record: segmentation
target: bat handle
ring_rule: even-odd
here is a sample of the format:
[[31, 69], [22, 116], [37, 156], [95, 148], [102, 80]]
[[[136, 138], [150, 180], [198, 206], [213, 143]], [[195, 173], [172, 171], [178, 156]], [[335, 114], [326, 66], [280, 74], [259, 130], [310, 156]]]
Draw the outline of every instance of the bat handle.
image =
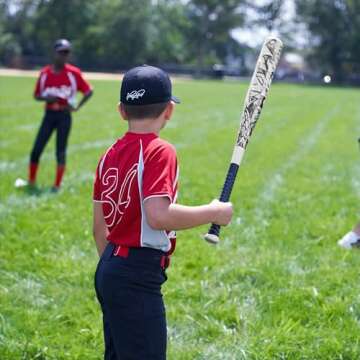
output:
[[[219, 199], [221, 202], [225, 202], [229, 201], [229, 200], [232, 190], [236, 177], [239, 166], [239, 165], [235, 163], [231, 163], [227, 173], [226, 179]], [[204, 235], [204, 239], [208, 242], [212, 244], [217, 244], [219, 241], [220, 227], [221, 226], [216, 224], [212, 224], [207, 234]]]
[[215, 244], [214, 245], [218, 244], [219, 241], [220, 225], [215, 224], [211, 224], [211, 226], [209, 229], [208, 233], [204, 235], [204, 239], [211, 244]]

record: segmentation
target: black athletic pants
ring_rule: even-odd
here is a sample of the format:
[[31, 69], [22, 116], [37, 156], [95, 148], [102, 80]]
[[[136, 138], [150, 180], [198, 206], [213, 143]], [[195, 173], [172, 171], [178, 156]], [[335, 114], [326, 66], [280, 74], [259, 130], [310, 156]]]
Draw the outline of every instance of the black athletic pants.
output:
[[40, 127], [31, 152], [30, 161], [32, 163], [38, 163], [41, 155], [44, 149], [54, 130], [57, 132], [56, 137], [56, 153], [57, 163], [60, 165], [65, 165], [66, 161], [66, 150], [68, 138], [70, 133], [71, 125], [71, 116], [70, 112], [66, 111], [56, 111], [46, 110], [42, 123]]
[[95, 275], [95, 287], [98, 299], [101, 305], [103, 316], [105, 351], [104, 360], [165, 360], [167, 335], [165, 310], [161, 292], [161, 286], [166, 280], [165, 270], [159, 265], [163, 252], [153, 249], [145, 248], [135, 249], [131, 248], [127, 257], [113, 256], [114, 245], [108, 244], [99, 262]]

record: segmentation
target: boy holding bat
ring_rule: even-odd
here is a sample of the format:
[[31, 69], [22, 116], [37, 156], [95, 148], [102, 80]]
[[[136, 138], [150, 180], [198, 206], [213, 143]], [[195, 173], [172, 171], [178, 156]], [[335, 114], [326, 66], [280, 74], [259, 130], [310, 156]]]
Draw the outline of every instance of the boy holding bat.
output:
[[103, 313], [105, 348], [105, 359], [166, 359], [166, 324], [165, 311], [160, 288], [167, 278], [165, 272], [169, 264], [169, 257], [175, 248], [175, 230], [185, 229], [213, 222], [220, 225], [228, 225], [232, 216], [232, 205], [228, 202], [224, 203], [214, 200], [208, 204], [197, 206], [187, 206], [176, 204], [179, 173], [175, 149], [171, 144], [159, 138], [160, 131], [171, 118], [178, 99], [172, 96], [170, 77], [159, 68], [144, 65], [130, 70], [125, 74], [122, 83], [119, 110], [123, 119], [128, 121], [128, 132], [111, 146], [101, 158], [97, 167], [94, 188], [94, 202], [93, 231], [100, 259], [95, 276], [95, 288]]

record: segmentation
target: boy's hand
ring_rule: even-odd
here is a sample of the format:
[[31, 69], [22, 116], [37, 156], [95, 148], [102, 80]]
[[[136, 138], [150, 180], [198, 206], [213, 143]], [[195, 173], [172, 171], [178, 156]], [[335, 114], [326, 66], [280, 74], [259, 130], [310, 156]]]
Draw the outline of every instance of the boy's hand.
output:
[[231, 220], [233, 213], [233, 207], [231, 202], [220, 202], [219, 200], [215, 199], [209, 204], [214, 208], [216, 214], [214, 219], [212, 222], [219, 225], [224, 226], [228, 225]]

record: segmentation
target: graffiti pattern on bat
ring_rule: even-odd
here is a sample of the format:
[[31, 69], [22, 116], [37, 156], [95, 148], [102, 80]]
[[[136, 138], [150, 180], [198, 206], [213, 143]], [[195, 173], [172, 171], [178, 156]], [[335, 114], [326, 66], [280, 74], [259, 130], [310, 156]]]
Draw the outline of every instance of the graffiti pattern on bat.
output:
[[245, 149], [261, 111], [275, 71], [281, 53], [282, 45], [277, 39], [269, 39], [269, 40], [262, 49], [262, 53], [261, 53], [246, 97], [244, 110], [242, 116], [240, 129], [237, 140], [237, 145]]

